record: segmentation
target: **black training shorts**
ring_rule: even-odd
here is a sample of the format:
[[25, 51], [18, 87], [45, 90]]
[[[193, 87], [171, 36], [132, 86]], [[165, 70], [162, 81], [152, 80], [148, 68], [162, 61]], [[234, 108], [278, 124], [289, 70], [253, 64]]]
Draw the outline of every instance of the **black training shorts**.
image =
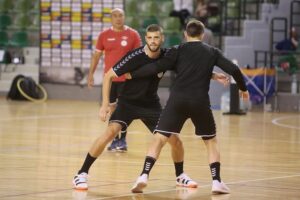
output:
[[161, 107], [158, 101], [157, 103], [156, 103], [152, 105], [139, 106], [128, 103], [121, 100], [119, 100], [116, 109], [111, 116], [109, 122], [116, 122], [122, 125], [122, 129], [126, 128], [130, 125], [132, 121], [136, 119], [140, 119], [147, 127], [151, 132], [153, 132], [156, 126], [159, 117], [161, 112]]
[[110, 104], [116, 104], [119, 96], [124, 86], [124, 83], [126, 82], [112, 82], [110, 94]]
[[170, 98], [167, 103], [166, 107], [162, 111], [157, 127], [155, 128], [155, 132], [165, 133], [170, 134], [176, 134], [180, 133], [181, 129], [182, 129], [183, 125], [188, 118], [191, 118], [192, 122], [195, 127], [195, 134], [205, 139], [210, 139], [216, 135], [216, 128], [214, 118], [211, 110], [209, 101], [198, 101], [182, 100], [174, 98]]

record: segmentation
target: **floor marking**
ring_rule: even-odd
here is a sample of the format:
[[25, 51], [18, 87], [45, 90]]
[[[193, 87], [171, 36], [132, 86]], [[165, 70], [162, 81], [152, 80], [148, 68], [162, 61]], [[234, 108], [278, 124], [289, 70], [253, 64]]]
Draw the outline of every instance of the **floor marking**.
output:
[[296, 129], [300, 130], [300, 127], [299, 126], [295, 126], [289, 125], [283, 123], [279, 123], [280, 119], [281, 120], [292, 118], [294, 118], [297, 116], [286, 116], [282, 117], [276, 118], [272, 120], [272, 123], [278, 126], [292, 129]]

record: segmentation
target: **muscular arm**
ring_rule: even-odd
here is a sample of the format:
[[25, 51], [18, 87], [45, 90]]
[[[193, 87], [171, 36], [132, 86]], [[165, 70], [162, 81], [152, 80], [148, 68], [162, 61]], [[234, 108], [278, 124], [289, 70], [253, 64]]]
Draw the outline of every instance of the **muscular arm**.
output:
[[110, 92], [112, 81], [113, 78], [117, 77], [117, 76], [111, 68], [107, 73], [106, 72], [103, 79], [102, 88], [102, 105], [107, 106], [109, 105], [109, 100]]
[[102, 104], [99, 111], [99, 116], [102, 121], [106, 121], [110, 113], [109, 104], [109, 99], [111, 87], [112, 81], [113, 78], [117, 77], [117, 76], [111, 68], [104, 76], [102, 86]]
[[[178, 53], [178, 49], [177, 46], [175, 46], [168, 51], [164, 57], [153, 63], [152, 63], [145, 65], [137, 70], [130, 72], [130, 76], [129, 74], [128, 77], [133, 78], [137, 78], [149, 76], [155, 74], [169, 70], [173, 70], [173, 69], [176, 64], [177, 57]], [[213, 71], [211, 79], [216, 80], [223, 84], [225, 84], [226, 80], [227, 77], [223, 74], [214, 72]]]

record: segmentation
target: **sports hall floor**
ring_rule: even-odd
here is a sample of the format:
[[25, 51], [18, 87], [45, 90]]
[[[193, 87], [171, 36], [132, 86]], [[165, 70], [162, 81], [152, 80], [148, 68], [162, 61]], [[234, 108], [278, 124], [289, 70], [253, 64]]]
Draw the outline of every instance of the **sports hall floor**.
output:
[[26, 200], [55, 199], [61, 200], [76, 199], [98, 200], [105, 199], [136, 200], [180, 199], [219, 200], [264, 200], [268, 199], [285, 200], [300, 200], [300, 113], [272, 113], [250, 112], [245, 116], [223, 116], [220, 111], [214, 111], [220, 144], [222, 165], [221, 174], [223, 179], [231, 189], [231, 195], [210, 195], [211, 180], [204, 143], [194, 136], [192, 126], [189, 120], [185, 125], [181, 135], [185, 148], [185, 172], [199, 183], [199, 187], [195, 189], [176, 188], [174, 168], [171, 160], [169, 146], [164, 149], [152, 172], [148, 186], [145, 190], [144, 194], [136, 195], [130, 193], [130, 189], [141, 170], [147, 148], [152, 136], [139, 120], [130, 125], [127, 141], [130, 149], [127, 153], [111, 153], [106, 151], [95, 163], [90, 170], [89, 188], [88, 192], [79, 192], [72, 189], [71, 181], [74, 175], [81, 165], [88, 150], [94, 139], [105, 130], [106, 124], [98, 121], [98, 103], [83, 101], [64, 101], [50, 100], [42, 104], [35, 104], [28, 102], [7, 102], [4, 98], [0, 98], [0, 199], [10, 200], [19, 199]]

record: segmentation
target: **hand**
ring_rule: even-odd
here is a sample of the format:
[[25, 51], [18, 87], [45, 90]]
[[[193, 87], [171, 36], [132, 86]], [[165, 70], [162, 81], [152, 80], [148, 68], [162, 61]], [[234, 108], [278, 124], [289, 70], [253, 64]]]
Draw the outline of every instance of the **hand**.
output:
[[248, 101], [250, 96], [248, 91], [241, 91], [240, 89], [239, 93], [240, 97], [245, 101]]
[[88, 88], [92, 88], [94, 84], [94, 78], [92, 74], [89, 74], [88, 79]]
[[229, 77], [222, 73], [217, 73], [215, 71], [212, 77], [212, 79], [217, 81], [225, 86], [227, 86], [229, 83]]
[[101, 121], [105, 122], [110, 115], [111, 114], [111, 110], [109, 106], [102, 105], [100, 108], [99, 112], [99, 116]]
[[125, 78], [130, 80], [131, 78], [132, 80], [132, 77], [130, 73], [125, 73]]

